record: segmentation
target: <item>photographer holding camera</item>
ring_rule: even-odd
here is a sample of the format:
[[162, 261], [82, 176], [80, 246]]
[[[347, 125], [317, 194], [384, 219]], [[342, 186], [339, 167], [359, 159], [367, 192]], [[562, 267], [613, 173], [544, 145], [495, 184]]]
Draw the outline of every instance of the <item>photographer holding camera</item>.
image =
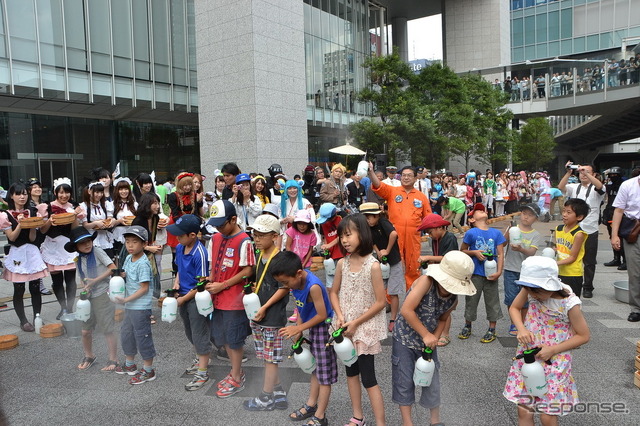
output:
[[[596, 259], [598, 248], [598, 233], [600, 206], [603, 200], [605, 192], [604, 184], [595, 177], [593, 166], [589, 164], [585, 165], [575, 165], [570, 161], [565, 164], [566, 172], [562, 179], [558, 185], [558, 189], [564, 192], [566, 198], [578, 198], [583, 200], [589, 205], [590, 209], [589, 214], [580, 224], [581, 229], [588, 234], [585, 244], [585, 252], [583, 260], [584, 268], [583, 297], [588, 298], [593, 297], [593, 282], [596, 266]], [[574, 172], [578, 174], [579, 183], [575, 184], [567, 184], [569, 178]]]

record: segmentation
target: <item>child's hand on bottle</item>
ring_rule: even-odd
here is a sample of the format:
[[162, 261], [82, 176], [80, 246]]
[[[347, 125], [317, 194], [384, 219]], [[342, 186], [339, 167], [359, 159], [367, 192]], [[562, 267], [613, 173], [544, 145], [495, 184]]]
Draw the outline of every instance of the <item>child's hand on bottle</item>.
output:
[[342, 323], [342, 328], [346, 329], [345, 330], [343, 334], [347, 337], [352, 338], [358, 326], [358, 324], [354, 321], [350, 321], [343, 324]]
[[344, 322], [344, 318], [336, 315], [333, 320], [332, 323], [336, 330], [343, 327]]
[[253, 320], [257, 322], [261, 321], [265, 317], [266, 313], [266, 310], [264, 306], [260, 308], [254, 317]]
[[540, 345], [541, 350], [536, 354], [536, 358], [546, 361], [548, 360], [555, 355], [556, 355], [555, 351], [552, 346], [544, 345]]
[[526, 345], [530, 345], [534, 343], [534, 335], [529, 330], [523, 329], [525, 330], [518, 330], [517, 335], [517, 339], [520, 344]]
[[486, 259], [487, 258], [483, 255], [482, 250], [475, 250], [474, 253], [475, 257], [479, 260], [481, 261], [485, 261]]
[[438, 340], [435, 335], [431, 334], [433, 333], [427, 333], [429, 334], [422, 339], [424, 344], [428, 347], [433, 349], [437, 347]]
[[487, 280], [492, 281], [494, 281], [498, 279], [501, 273], [497, 272], [493, 274], [492, 274], [487, 277]]
[[291, 325], [293, 326], [288, 326], [281, 329], [280, 330], [279, 334], [285, 338], [291, 338], [295, 340], [301, 335], [302, 331], [301, 327], [297, 325]]

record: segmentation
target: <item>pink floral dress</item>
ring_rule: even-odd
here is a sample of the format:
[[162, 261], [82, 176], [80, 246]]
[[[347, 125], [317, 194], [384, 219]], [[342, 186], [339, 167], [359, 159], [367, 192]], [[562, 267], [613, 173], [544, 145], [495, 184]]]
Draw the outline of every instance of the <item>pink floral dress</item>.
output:
[[[552, 365], [540, 361], [544, 368], [548, 386], [548, 393], [540, 398], [527, 395], [521, 371], [524, 361], [520, 359], [515, 361], [510, 369], [503, 394], [505, 398], [515, 403], [529, 406], [539, 403], [545, 403], [536, 407], [542, 412], [557, 415], [563, 415], [555, 404], [576, 404], [578, 400], [577, 388], [573, 378], [571, 365], [572, 357], [570, 352], [564, 352], [551, 357]], [[573, 332], [568, 315], [571, 308], [582, 303], [580, 299], [571, 291], [570, 287], [563, 285], [564, 290], [571, 294], [567, 297], [560, 299], [551, 298], [543, 303], [529, 296], [529, 308], [525, 320], [525, 327], [535, 335], [534, 344], [530, 347], [535, 347], [541, 344], [550, 345], [556, 345], [572, 337]], [[520, 344], [517, 349], [518, 355], [527, 348]], [[554, 403], [552, 407], [544, 404]]]
[[[353, 272], [350, 269], [350, 256], [343, 257], [342, 280], [338, 297], [345, 322], [351, 321], [361, 316], [375, 303], [375, 294], [371, 279], [371, 267], [377, 260], [370, 254], [365, 260], [361, 270]], [[380, 353], [382, 349], [380, 341], [386, 339], [387, 335], [385, 310], [384, 309], [357, 328], [352, 339], [358, 356], [363, 355], [374, 355]]]

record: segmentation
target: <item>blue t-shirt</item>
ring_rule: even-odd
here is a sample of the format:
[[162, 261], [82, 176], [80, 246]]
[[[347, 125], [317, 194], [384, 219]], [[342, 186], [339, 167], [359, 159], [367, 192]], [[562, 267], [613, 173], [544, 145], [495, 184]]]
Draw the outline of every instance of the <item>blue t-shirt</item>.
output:
[[196, 276], [209, 276], [209, 271], [208, 258], [205, 247], [199, 240], [196, 240], [195, 245], [188, 254], [184, 254], [184, 245], [178, 244], [176, 248], [176, 263], [178, 268], [179, 282], [180, 286], [179, 293], [181, 296], [186, 294], [195, 287], [198, 281]]
[[[463, 242], [467, 244], [470, 250], [481, 250], [482, 252], [497, 256], [497, 246], [505, 243], [506, 239], [498, 229], [490, 228], [487, 230], [482, 230], [478, 228], [471, 228], [464, 234]], [[475, 266], [473, 274], [476, 275], [485, 276], [483, 263], [474, 256], [472, 258]]]
[[333, 312], [326, 288], [319, 278], [310, 271], [306, 269], [307, 277], [304, 289], [296, 290], [292, 289], [292, 293], [296, 301], [296, 305], [298, 309], [298, 312], [303, 323], [309, 320], [315, 316], [317, 312], [313, 303], [308, 302], [310, 289], [314, 285], [319, 285], [321, 289], [327, 314], [327, 318], [333, 318]]
[[138, 310], [142, 310], [151, 309], [153, 289], [152, 283], [153, 279], [151, 265], [144, 253], [137, 261], [132, 262], [132, 255], [128, 255], [124, 263], [123, 268], [126, 273], [125, 284], [125, 298], [135, 293], [140, 287], [140, 282], [149, 282], [148, 292], [139, 298], [125, 304], [125, 309]]

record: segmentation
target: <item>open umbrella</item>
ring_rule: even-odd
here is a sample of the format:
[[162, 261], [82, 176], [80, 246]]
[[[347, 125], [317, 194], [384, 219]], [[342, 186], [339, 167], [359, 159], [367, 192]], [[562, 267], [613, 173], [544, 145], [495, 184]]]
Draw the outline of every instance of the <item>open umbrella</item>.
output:
[[329, 149], [329, 153], [330, 152], [343, 155], [364, 155], [367, 153], [363, 151], [347, 143], [347, 144]]

